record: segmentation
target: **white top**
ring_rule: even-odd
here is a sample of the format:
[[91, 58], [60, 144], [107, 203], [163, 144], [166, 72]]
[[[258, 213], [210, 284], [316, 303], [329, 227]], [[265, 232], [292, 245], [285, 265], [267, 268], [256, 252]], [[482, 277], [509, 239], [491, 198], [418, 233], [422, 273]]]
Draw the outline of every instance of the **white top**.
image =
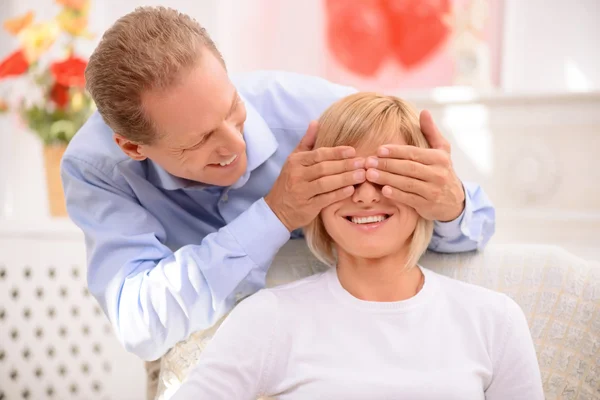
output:
[[422, 268], [425, 278], [424, 287], [416, 296], [401, 302], [370, 302], [356, 299], [341, 286], [335, 269], [280, 287], [263, 290], [241, 302], [224, 322], [173, 399], [178, 400], [202, 399], [221, 400], [243, 399], [254, 400], [263, 395], [283, 400], [325, 399], [329, 400], [378, 399], [461, 400], [479, 399], [498, 400], [516, 399], [531, 400], [543, 399], [541, 377], [532, 340], [524, 314], [517, 304], [507, 296], [487, 289], [451, 279]]

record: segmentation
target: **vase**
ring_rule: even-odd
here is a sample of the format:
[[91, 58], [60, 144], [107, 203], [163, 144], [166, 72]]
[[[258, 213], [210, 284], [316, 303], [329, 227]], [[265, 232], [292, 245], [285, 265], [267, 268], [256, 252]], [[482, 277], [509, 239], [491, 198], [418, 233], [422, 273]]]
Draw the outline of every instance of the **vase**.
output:
[[13, 210], [14, 185], [12, 185], [13, 178], [14, 166], [12, 163], [14, 151], [13, 150], [13, 128], [8, 118], [3, 114], [0, 118], [0, 221], [6, 219], [10, 218]]
[[47, 194], [45, 182], [43, 147], [42, 142], [12, 114], [2, 114], [0, 118], [0, 225], [4, 220], [23, 221], [38, 221], [49, 217]]
[[66, 145], [48, 145], [43, 148], [44, 157], [45, 171], [50, 215], [54, 217], [62, 217], [67, 216], [66, 205], [60, 174], [60, 163], [66, 149]]

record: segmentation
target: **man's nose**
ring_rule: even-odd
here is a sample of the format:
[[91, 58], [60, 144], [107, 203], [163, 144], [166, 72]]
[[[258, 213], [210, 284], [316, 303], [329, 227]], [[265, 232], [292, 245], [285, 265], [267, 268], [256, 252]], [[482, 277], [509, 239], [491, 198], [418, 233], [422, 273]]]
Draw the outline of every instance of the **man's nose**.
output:
[[222, 156], [230, 156], [234, 153], [233, 149], [240, 147], [235, 143], [241, 139], [241, 134], [235, 125], [225, 122], [219, 130], [219, 141], [216, 152]]

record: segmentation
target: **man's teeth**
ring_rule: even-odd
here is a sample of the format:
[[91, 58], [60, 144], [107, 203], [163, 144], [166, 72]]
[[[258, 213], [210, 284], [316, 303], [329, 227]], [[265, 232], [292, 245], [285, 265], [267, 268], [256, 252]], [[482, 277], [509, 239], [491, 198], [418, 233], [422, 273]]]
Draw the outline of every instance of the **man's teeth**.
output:
[[386, 215], [373, 215], [375, 216], [359, 217], [351, 217], [351, 222], [355, 223], [356, 224], [363, 224], [380, 222], [384, 221], [387, 217]]
[[237, 157], [237, 155], [233, 155], [230, 159], [219, 163], [220, 166], [226, 166], [232, 163]]

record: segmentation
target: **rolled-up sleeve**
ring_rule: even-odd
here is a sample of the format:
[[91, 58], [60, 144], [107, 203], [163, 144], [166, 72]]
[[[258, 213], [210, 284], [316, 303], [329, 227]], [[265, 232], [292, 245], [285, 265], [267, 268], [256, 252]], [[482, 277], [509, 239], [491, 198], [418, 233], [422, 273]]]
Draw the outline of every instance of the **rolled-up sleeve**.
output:
[[453, 253], [464, 252], [483, 249], [495, 232], [495, 209], [491, 202], [481, 187], [476, 184], [465, 182], [463, 184], [465, 195], [465, 207], [462, 214], [454, 220], [449, 222], [443, 222], [435, 221], [433, 237], [428, 248], [433, 251], [447, 253]]

